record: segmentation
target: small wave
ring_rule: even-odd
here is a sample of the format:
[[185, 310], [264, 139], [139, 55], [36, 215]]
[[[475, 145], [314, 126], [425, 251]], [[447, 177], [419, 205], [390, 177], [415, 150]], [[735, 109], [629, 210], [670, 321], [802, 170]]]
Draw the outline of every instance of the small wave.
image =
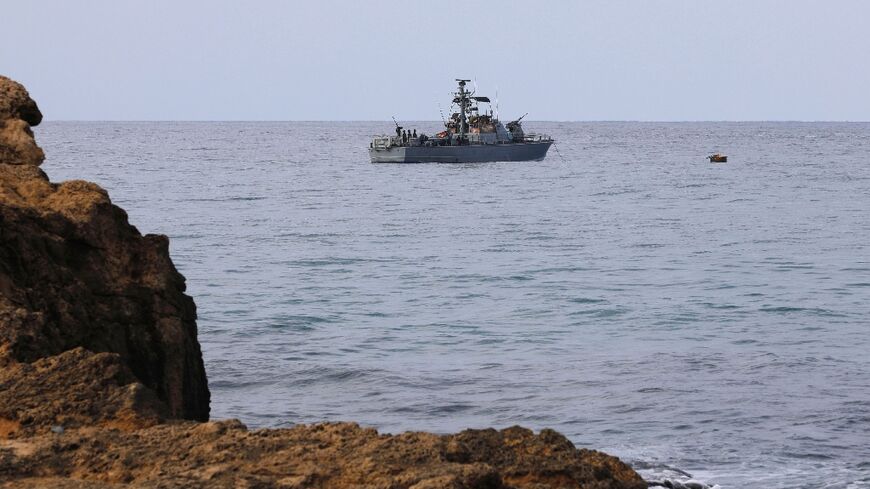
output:
[[299, 370], [292, 373], [292, 377], [287, 384], [290, 386], [307, 386], [319, 384], [344, 384], [348, 382], [370, 377], [376, 370], [337, 367], [331, 368], [320, 367]]
[[691, 184], [676, 185], [675, 188], [699, 188], [707, 186], [707, 184], [695, 183]]
[[525, 275], [512, 275], [507, 278], [508, 280], [515, 281], [524, 281], [533, 280], [533, 277], [532, 277]]
[[765, 312], [785, 313], [790, 312], [801, 312], [806, 310], [805, 308], [797, 307], [779, 306], [781, 307], [763, 307], [758, 310]]
[[221, 380], [209, 381], [208, 385], [209, 389], [242, 389], [251, 387], [272, 385], [272, 380], [270, 379], [259, 381], [243, 381]]
[[783, 455], [790, 458], [812, 460], [829, 460], [834, 459], [830, 455], [821, 453], [808, 453], [788, 452], [784, 452]]
[[622, 414], [628, 414], [645, 412], [653, 409], [653, 406], [640, 404], [634, 404], [632, 405], [623, 405], [614, 407], [609, 410], [613, 413]]
[[720, 489], [718, 485], [710, 485], [696, 479], [689, 472], [667, 465], [659, 463], [651, 463], [640, 461], [631, 461], [630, 464], [644, 478], [647, 483], [648, 487], [662, 487], [672, 489]]
[[268, 328], [278, 330], [311, 331], [315, 329], [316, 325], [336, 322], [335, 319], [327, 317], [308, 315], [282, 315], [270, 319], [267, 325]]
[[575, 272], [590, 271], [591, 269], [587, 267], [571, 266], [567, 266], [563, 267], [554, 267], [537, 269], [528, 271], [531, 273], [548, 273], [571, 272]]
[[758, 340], [750, 339], [739, 339], [741, 340], [736, 340], [731, 342], [731, 344], [738, 345], [745, 345], [756, 344], [760, 342]]
[[392, 315], [381, 312], [374, 311], [372, 312], [366, 312], [362, 314], [363, 316], [377, 318], [385, 318], [392, 317], [390, 316]]
[[648, 487], [664, 487], [670, 489], [715, 489], [719, 487], [718, 485], [710, 486], [702, 482], [691, 479], [689, 480], [683, 480], [669, 479], [664, 479], [652, 481], [648, 480]]
[[586, 298], [581, 297], [577, 298], [572, 298], [567, 301], [579, 304], [592, 304], [605, 302], [605, 300], [601, 299]]
[[428, 413], [436, 415], [441, 414], [454, 414], [471, 410], [475, 408], [475, 406], [470, 404], [458, 403], [452, 403], [439, 406], [433, 406], [427, 410]]
[[620, 308], [614, 308], [610, 309], [606, 308], [600, 308], [598, 309], [592, 309], [588, 310], [571, 312], [568, 316], [586, 316], [596, 318], [607, 318], [619, 316], [627, 313], [628, 310]]
[[266, 199], [266, 197], [261, 197], [250, 196], [246, 197], [237, 197], [215, 198], [194, 198], [186, 199], [190, 202], [222, 202], [245, 201], [257, 201]]
[[613, 191], [608, 191], [598, 192], [590, 195], [594, 197], [603, 196], [614, 196], [627, 194], [638, 193], [640, 192], [640, 190], [634, 189], [627, 189], [629, 190]]
[[703, 303], [703, 305], [709, 308], [713, 309], [726, 310], [730, 310], [739, 309], [742, 307], [737, 305], [729, 304], [721, 304], [707, 303]]
[[759, 308], [759, 312], [764, 312], [781, 314], [798, 313], [806, 313], [818, 316], [829, 317], [845, 317], [844, 314], [839, 313], [825, 309], [817, 308], [791, 307], [792, 306], [779, 306], [777, 307], [763, 307]]
[[636, 470], [652, 470], [660, 472], [669, 472], [680, 475], [684, 477], [690, 478], [694, 477], [689, 472], [661, 463], [657, 463], [641, 461], [631, 461], [632, 467]]
[[336, 257], [334, 258], [311, 259], [295, 260], [287, 262], [287, 266], [300, 267], [317, 267], [337, 265], [351, 265], [355, 264], [380, 261], [381, 260], [374, 260], [355, 258], [340, 258]]

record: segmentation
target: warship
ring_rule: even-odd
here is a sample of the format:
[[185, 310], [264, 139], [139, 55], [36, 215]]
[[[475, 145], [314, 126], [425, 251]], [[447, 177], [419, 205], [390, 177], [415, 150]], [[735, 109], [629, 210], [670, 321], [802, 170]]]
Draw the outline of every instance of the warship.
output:
[[[504, 161], [523, 161], [542, 160], [554, 142], [552, 138], [544, 134], [525, 133], [522, 127], [523, 116], [504, 125], [492, 111], [490, 98], [467, 91], [466, 84], [471, 80], [457, 79], [458, 89], [454, 94], [453, 105], [457, 108], [444, 123], [446, 129], [432, 136], [418, 135], [416, 130], [406, 130], [395, 121], [395, 135], [382, 135], [373, 137], [369, 150], [371, 163], [421, 163], [425, 162], [458, 163]], [[489, 111], [480, 109], [481, 102], [489, 106]]]

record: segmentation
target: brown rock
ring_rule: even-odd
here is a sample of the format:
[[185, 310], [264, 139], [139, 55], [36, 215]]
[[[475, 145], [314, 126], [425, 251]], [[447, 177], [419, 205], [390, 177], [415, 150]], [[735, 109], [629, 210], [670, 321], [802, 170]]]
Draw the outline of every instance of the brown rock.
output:
[[195, 307], [191, 298], [184, 294], [185, 284], [169, 258], [167, 237], [157, 235], [143, 236], [127, 222], [126, 212], [111, 204], [105, 191], [91, 183], [75, 181], [52, 185], [39, 170], [0, 165], [0, 335], [0, 365], [4, 360], [29, 363], [81, 346], [93, 352], [115, 352], [136, 377], [166, 403], [173, 417], [207, 420], [209, 396], [200, 348], [196, 338]]
[[42, 115], [37, 106], [22, 85], [4, 76], [0, 76], [0, 164], [29, 165], [39, 166], [44, 160], [44, 153], [36, 144], [30, 126], [39, 124], [42, 119]]
[[464, 452], [468, 454], [466, 461], [492, 464], [502, 468], [502, 478], [508, 485], [520, 487], [536, 486], [549, 487], [571, 486], [571, 481], [585, 481], [583, 487], [625, 487], [612, 485], [614, 480], [628, 481], [641, 479], [632, 469], [614, 457], [592, 450], [577, 450], [569, 440], [555, 431], [546, 429], [536, 435], [530, 430], [518, 426], [499, 431], [493, 429], [483, 430], [467, 430], [450, 438], [451, 442], [459, 446], [465, 447]]
[[39, 148], [35, 142], [32, 131], [26, 122], [20, 119], [0, 119], [0, 164], [27, 165], [39, 166], [44, 160], [44, 154], [41, 148]]
[[[101, 429], [70, 430], [62, 434], [50, 434], [0, 444], [0, 477], [9, 480], [8, 487], [28, 487], [44, 483], [81, 481], [99, 488], [114, 484], [154, 487], [224, 488], [245, 487], [280, 488], [314, 487], [324, 489], [355, 487], [410, 489], [471, 489], [536, 488], [645, 489], [646, 483], [618, 459], [595, 452], [576, 449], [562, 436], [546, 430], [538, 435], [518, 427], [505, 430], [469, 430], [456, 435], [441, 436], [427, 433], [382, 434], [348, 423], [319, 424], [283, 429], [248, 431], [241, 423], [233, 420], [200, 424], [189, 423], [162, 425], [133, 432]], [[452, 461], [446, 455], [449, 445], [458, 439], [471, 450], [466, 461]]]
[[[195, 307], [191, 298], [184, 294], [185, 284], [169, 258], [167, 237], [156, 235], [143, 236], [128, 222], [126, 212], [112, 204], [106, 192], [94, 183], [74, 181], [54, 185], [37, 167], [43, 160], [42, 150], [37, 146], [27, 123], [38, 124], [41, 114], [22, 86], [4, 77], [0, 77], [0, 366], [36, 362], [81, 346], [92, 352], [115, 352], [122, 366], [166, 404], [170, 416], [198, 420], [208, 420], [209, 394], [199, 345], [196, 338]], [[46, 412], [35, 420], [49, 420], [57, 413]], [[10, 431], [11, 421], [6, 421], [4, 431]]]
[[42, 115], [35, 101], [30, 96], [24, 86], [19, 83], [4, 76], [0, 75], [0, 120], [9, 119], [20, 119], [32, 126], [38, 125], [42, 120]]
[[122, 363], [119, 355], [112, 353], [92, 353], [81, 347], [31, 363], [16, 363], [0, 368], [0, 438], [10, 438], [31, 434], [48, 432], [49, 428], [66, 429], [79, 426], [104, 425], [127, 429], [135, 429], [156, 424], [166, 416], [166, 408], [149, 389], [145, 388]]

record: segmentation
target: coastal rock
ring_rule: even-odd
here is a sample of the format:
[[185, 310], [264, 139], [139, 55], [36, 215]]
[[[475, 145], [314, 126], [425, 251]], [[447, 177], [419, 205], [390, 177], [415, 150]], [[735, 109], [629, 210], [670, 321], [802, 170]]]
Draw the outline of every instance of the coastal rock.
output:
[[0, 164], [29, 165], [38, 166], [44, 161], [44, 154], [35, 141], [30, 126], [39, 124], [42, 119], [42, 115], [37, 106], [21, 84], [0, 75]]
[[44, 161], [44, 154], [41, 148], [36, 145], [30, 126], [24, 121], [20, 119], [8, 119], [4, 120], [0, 120], [0, 164], [32, 165], [38, 166]]
[[17, 363], [0, 368], [0, 438], [13, 438], [47, 432], [48, 425], [55, 432], [63, 432], [66, 428], [99, 425], [127, 429], [135, 429], [155, 425], [167, 416], [165, 405], [159, 401], [151, 390], [144, 387], [122, 363], [119, 355], [111, 353], [92, 353], [81, 347], [31, 363]]
[[[547, 488], [640, 489], [648, 487], [640, 477], [618, 459], [593, 451], [575, 449], [564, 437], [546, 429], [538, 435], [519, 427], [502, 430], [468, 430], [452, 436], [423, 433], [384, 434], [350, 423], [333, 423], [250, 431], [236, 420], [222, 422], [166, 424], [132, 432], [102, 429], [68, 430], [61, 434], [46, 434], [6, 447], [0, 444], [0, 477], [10, 481], [9, 487], [33, 487], [76, 481], [84, 487], [109, 487], [114, 484], [154, 487], [223, 488], [244, 487], [281, 488], [314, 487], [324, 489], [355, 487], [413, 489], [540, 489]], [[469, 452], [459, 460], [450, 458], [458, 447]]]
[[127, 222], [126, 212], [111, 204], [106, 192], [94, 184], [77, 181], [52, 184], [42, 177], [18, 179], [23, 172], [1, 168], [0, 173], [0, 331], [0, 365], [4, 360], [30, 363], [81, 346], [93, 352], [115, 352], [139, 381], [152, 390], [166, 403], [172, 416], [206, 421], [209, 410], [209, 396], [200, 348], [196, 338], [195, 307], [191, 298], [184, 294], [185, 284], [169, 258], [167, 237], [155, 235], [143, 236]]
[[[53, 184], [39, 168], [22, 160], [19, 151], [0, 138], [0, 153], [4, 164], [9, 154], [19, 159], [0, 166], [0, 367], [12, 369], [15, 363], [32, 363], [80, 347], [94, 353], [113, 352], [136, 379], [165, 403], [171, 417], [205, 421], [209, 415], [209, 395], [200, 348], [196, 337], [195, 304], [185, 292], [185, 279], [175, 268], [168, 254], [168, 238], [160, 235], [142, 235], [128, 222], [126, 212], [111, 203], [107, 193], [95, 184], [78, 180]], [[0, 115], [27, 117], [38, 122], [36, 105], [27, 103], [26, 91], [14, 89], [14, 83], [4, 78], [0, 90]], [[25, 127], [24, 138], [36, 145], [24, 119], [7, 119], [0, 122], [5, 127]]]
[[32, 126], [38, 125], [42, 120], [42, 115], [36, 103], [30, 96], [27, 90], [21, 84], [0, 74], [0, 120], [11, 119], [20, 119]]
[[[564, 436], [548, 428], [536, 435], [530, 430], [518, 426], [503, 430], [468, 430], [450, 437], [450, 441], [465, 447], [469, 457], [463, 459], [468, 463], [485, 463], [499, 467], [504, 481], [508, 485], [514, 487], [571, 487], [578, 482], [584, 487], [630, 487], [634, 483], [642, 480], [632, 469], [618, 459], [594, 450], [579, 450]], [[620, 485], [611, 485], [620, 480]]]

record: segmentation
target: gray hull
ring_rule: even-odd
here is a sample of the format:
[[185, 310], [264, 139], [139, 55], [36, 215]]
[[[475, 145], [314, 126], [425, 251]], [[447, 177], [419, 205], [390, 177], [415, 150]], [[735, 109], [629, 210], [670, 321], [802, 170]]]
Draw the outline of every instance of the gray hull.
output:
[[425, 162], [458, 163], [508, 161], [524, 161], [541, 160], [545, 157], [552, 141], [543, 142], [460, 146], [435, 146], [431, 147], [419, 146], [413, 147], [405, 146], [391, 147], [387, 149], [369, 149], [371, 163], [421, 163]]

